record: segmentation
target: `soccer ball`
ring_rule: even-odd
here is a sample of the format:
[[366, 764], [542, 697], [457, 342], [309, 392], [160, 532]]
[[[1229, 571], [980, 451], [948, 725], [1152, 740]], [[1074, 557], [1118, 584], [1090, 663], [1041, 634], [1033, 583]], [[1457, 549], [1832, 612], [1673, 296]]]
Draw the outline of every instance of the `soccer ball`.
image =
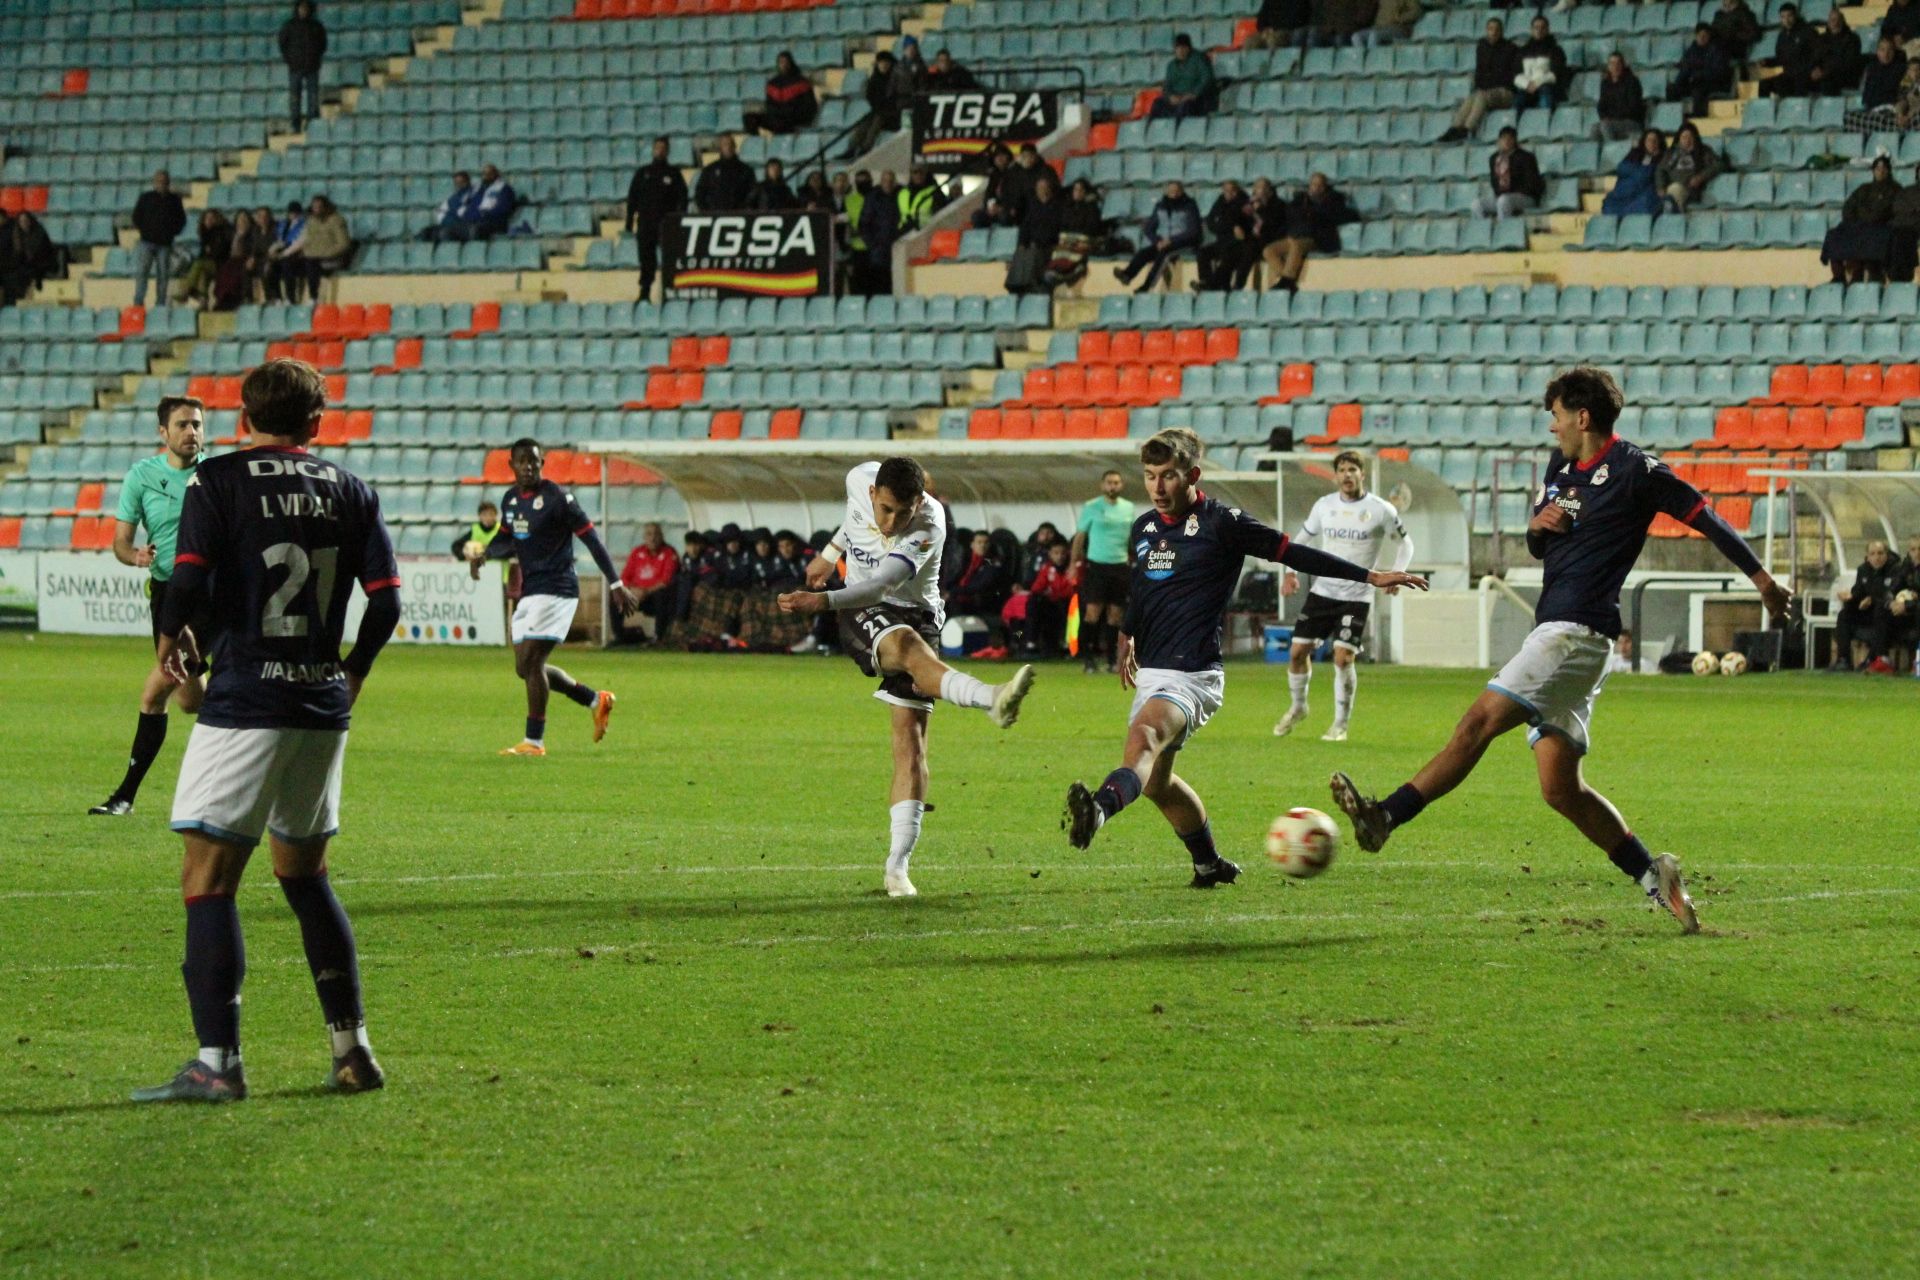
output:
[[1710, 651], [1701, 651], [1696, 654], [1692, 661], [1692, 669], [1694, 674], [1703, 676], [1717, 673], [1720, 669], [1720, 662], [1717, 656]]
[[475, 538], [464, 543], [463, 552], [464, 558], [469, 561], [477, 561], [483, 559], [486, 553], [486, 545]]
[[1748, 662], [1744, 654], [1738, 651], [1731, 651], [1722, 656], [1719, 666], [1720, 674], [1727, 676], [1738, 676], [1746, 673]]
[[1323, 872], [1334, 859], [1339, 843], [1338, 829], [1328, 815], [1316, 809], [1301, 807], [1291, 809], [1272, 821], [1267, 838], [1267, 851], [1270, 858], [1286, 875], [1301, 879], [1310, 878]]

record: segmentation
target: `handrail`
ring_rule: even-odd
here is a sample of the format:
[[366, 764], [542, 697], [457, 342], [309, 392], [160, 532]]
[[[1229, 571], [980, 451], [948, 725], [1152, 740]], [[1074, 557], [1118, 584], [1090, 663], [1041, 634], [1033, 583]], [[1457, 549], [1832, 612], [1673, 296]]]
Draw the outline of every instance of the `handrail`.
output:
[[1644, 579], [1634, 587], [1631, 598], [1631, 638], [1629, 658], [1637, 668], [1642, 634], [1641, 622], [1644, 592], [1652, 585], [1701, 585], [1718, 581], [1720, 594], [1728, 593], [1732, 583], [1746, 581], [1742, 576], [1732, 574], [1716, 578], [1695, 576], [1689, 577], [1657, 576]]

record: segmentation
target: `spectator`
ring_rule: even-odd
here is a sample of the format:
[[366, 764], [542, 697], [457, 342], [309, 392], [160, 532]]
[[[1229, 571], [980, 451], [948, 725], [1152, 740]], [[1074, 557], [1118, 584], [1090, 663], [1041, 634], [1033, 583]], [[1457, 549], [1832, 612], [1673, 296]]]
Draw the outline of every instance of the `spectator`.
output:
[[490, 239], [508, 232], [517, 203], [517, 194], [493, 164], [483, 166], [478, 186], [466, 205], [462, 221], [448, 233], [447, 238], [465, 241]]
[[1529, 40], [1519, 50], [1521, 68], [1515, 79], [1516, 105], [1519, 109], [1544, 108], [1551, 109], [1563, 101], [1571, 76], [1566, 54], [1551, 32], [1547, 18], [1537, 15], [1532, 19]]
[[1622, 141], [1635, 137], [1645, 129], [1646, 105], [1641, 81], [1629, 67], [1623, 55], [1616, 52], [1609, 55], [1600, 84], [1597, 107], [1599, 119], [1595, 137], [1602, 141]]
[[1153, 119], [1183, 119], [1210, 114], [1215, 90], [1215, 77], [1210, 57], [1194, 49], [1190, 37], [1183, 33], [1175, 36], [1173, 51], [1163, 82], [1161, 95], [1154, 100], [1150, 113]]
[[1851, 29], [1841, 8], [1836, 6], [1828, 12], [1825, 30], [1818, 43], [1812, 78], [1814, 94], [1849, 97], [1859, 89], [1866, 62], [1858, 37]]
[[1884, 154], [1873, 161], [1870, 182], [1855, 189], [1845, 201], [1840, 224], [1826, 235], [1820, 260], [1831, 267], [1833, 282], [1842, 284], [1885, 279], [1892, 242], [1892, 219], [1897, 200], [1904, 190], [1892, 177], [1891, 161]]
[[907, 235], [924, 228], [947, 202], [945, 191], [932, 179], [929, 169], [924, 164], [916, 163], [911, 166], [908, 185], [901, 189], [898, 196], [901, 218], [900, 234]]
[[320, 73], [328, 45], [326, 28], [314, 15], [314, 7], [310, 0], [299, 0], [294, 9], [294, 15], [281, 26], [278, 35], [278, 48], [289, 73], [291, 131], [299, 134], [305, 123], [320, 116]]
[[921, 51], [916, 37], [909, 35], [902, 38], [896, 61], [896, 70], [907, 79], [908, 99], [926, 86], [930, 71]]
[[1909, 59], [1900, 95], [1893, 108], [1896, 123], [1901, 130], [1920, 128], [1920, 55]]
[[1887, 672], [1892, 669], [1886, 660], [1892, 599], [1901, 588], [1905, 574], [1891, 556], [1887, 542], [1876, 539], [1868, 544], [1865, 561], [1859, 566], [1852, 586], [1835, 591], [1840, 607], [1837, 620], [1835, 654], [1831, 669]]
[[1920, 0], [1894, 0], [1882, 18], [1879, 30], [1881, 36], [1891, 36], [1904, 52], [1906, 42], [1920, 35]]
[[855, 129], [845, 158], [853, 159], [871, 150], [883, 134], [897, 131], [901, 128], [903, 111], [910, 105], [912, 92], [911, 78], [898, 68], [893, 53], [883, 50], [875, 54], [864, 91], [869, 113]]
[[1103, 248], [1107, 234], [1107, 222], [1102, 212], [1099, 194], [1087, 179], [1077, 179], [1073, 184], [1061, 215], [1061, 235], [1049, 267], [1049, 275], [1056, 284], [1074, 284], [1086, 276], [1089, 258]]
[[1262, 255], [1268, 271], [1268, 287], [1295, 293], [1304, 274], [1306, 264], [1310, 255], [1334, 256], [1342, 250], [1339, 226], [1360, 220], [1345, 195], [1333, 187], [1324, 173], [1313, 173], [1306, 187], [1286, 204], [1284, 233], [1263, 248]]
[[799, 208], [800, 202], [785, 179], [783, 164], [778, 158], [766, 161], [763, 177], [749, 198], [749, 208], [761, 211], [784, 211]]
[[1714, 40], [1733, 64], [1743, 64], [1748, 61], [1751, 51], [1760, 38], [1761, 30], [1758, 19], [1745, 0], [1721, 0], [1720, 7], [1712, 19], [1711, 28]]
[[1060, 198], [1050, 170], [1035, 186], [1033, 197], [1027, 202], [1019, 230], [1018, 242], [1007, 271], [1005, 286], [1008, 292], [1016, 295], [1048, 291], [1047, 272], [1060, 239], [1066, 202]]
[[1633, 636], [1631, 630], [1623, 628], [1608, 655], [1605, 669], [1607, 674], [1634, 673], [1633, 647]]
[[865, 203], [872, 194], [873, 184], [870, 173], [863, 169], [855, 172], [851, 188], [843, 199], [844, 226], [847, 251], [843, 258], [848, 291], [857, 294], [864, 294], [866, 244], [860, 233], [860, 224], [864, 214]]
[[1907, 73], [1908, 58], [1893, 38], [1883, 32], [1876, 45], [1875, 57], [1867, 66], [1862, 84], [1862, 107], [1869, 112], [1879, 110], [1890, 117], [1901, 96], [1901, 89]]
[[1312, 0], [1263, 0], [1256, 17], [1256, 31], [1252, 42], [1263, 48], [1276, 49], [1296, 44], [1302, 37], [1302, 33], [1310, 33], [1312, 26]]
[[1356, 35], [1372, 25], [1377, 8], [1377, 0], [1322, 0], [1315, 25], [1315, 44], [1324, 47], [1347, 47], [1353, 45]]
[[822, 211], [832, 215], [838, 211], [838, 201], [824, 171], [816, 169], [808, 174], [798, 195], [800, 208], [810, 211]]
[[300, 302], [303, 286], [307, 298], [318, 301], [322, 277], [345, 268], [352, 254], [353, 245], [347, 221], [324, 195], [318, 195], [311, 200], [300, 235], [291, 243], [279, 247], [277, 255], [283, 260], [284, 279], [292, 282], [287, 288], [288, 302]]
[[[1248, 206], [1248, 226], [1246, 236], [1239, 241], [1230, 288], [1237, 290], [1248, 287], [1255, 266], [1262, 262], [1267, 249], [1287, 237], [1289, 222], [1289, 203], [1280, 199], [1271, 181], [1263, 177], [1253, 181]], [[1284, 251], [1278, 261], [1285, 263]], [[1300, 265], [1304, 271], [1304, 258]]]
[[1463, 141], [1473, 135], [1489, 110], [1509, 108], [1514, 102], [1513, 86], [1521, 68], [1518, 48], [1505, 38], [1503, 25], [1499, 19], [1488, 19], [1486, 33], [1475, 49], [1475, 69], [1470, 91], [1455, 114], [1451, 126], [1438, 140], [1443, 143]]
[[303, 237], [306, 221], [306, 210], [298, 201], [289, 202], [285, 216], [275, 225], [274, 236], [263, 272], [265, 299], [269, 302], [294, 301], [298, 293], [299, 274], [292, 269], [293, 264], [286, 254], [291, 245]]
[[943, 48], [937, 52], [927, 74], [925, 88], [929, 91], [954, 91], [978, 88], [978, 81], [965, 67], [954, 60], [949, 51]]
[[1036, 144], [1026, 143], [1021, 146], [1011, 173], [1005, 184], [1005, 198], [1012, 217], [1011, 225], [1017, 225], [1023, 216], [1026, 204], [1032, 198], [1035, 186], [1040, 177], [1053, 171], [1043, 163]]
[[218, 264], [210, 290], [211, 309], [224, 311], [252, 301], [253, 264], [265, 251], [271, 234], [270, 219], [257, 228], [253, 213], [243, 209], [235, 212], [231, 221], [231, 234], [227, 257]]
[[812, 124], [818, 116], [819, 103], [811, 80], [798, 66], [790, 52], [783, 50], [777, 54], [775, 71], [766, 83], [762, 109], [745, 113], [743, 124], [747, 133], [763, 131], [777, 135], [793, 133]]
[[712, 538], [700, 530], [690, 529], [683, 535], [683, 548], [673, 587], [670, 619], [674, 630], [683, 631], [687, 628], [700, 591], [717, 571], [718, 564]]
[[948, 616], [969, 615], [996, 620], [1010, 592], [1008, 570], [992, 554], [990, 532], [983, 529], [972, 533], [969, 556], [945, 597]]
[[702, 577], [693, 596], [684, 638], [689, 648], [745, 648], [744, 642], [739, 639], [748, 592], [754, 580], [753, 557], [744, 533], [736, 524], [729, 523], [718, 532], [718, 548], [701, 567]]
[[[1890, 224], [1888, 273], [1891, 280], [1910, 281], [1915, 277], [1917, 261], [1920, 257], [1920, 166], [1916, 166], [1913, 184], [1902, 189], [1894, 196]], [[1920, 59], [1909, 63], [1909, 79], [1913, 81], [1920, 70]]]
[[670, 141], [664, 136], [653, 139], [650, 163], [637, 169], [631, 179], [626, 199], [626, 229], [636, 240], [639, 270], [639, 301], [649, 301], [659, 266], [661, 234], [665, 217], [685, 211], [688, 200], [688, 190], [682, 171], [669, 160]]
[[1916, 649], [1920, 649], [1920, 536], [1909, 537], [1906, 559], [1898, 565], [1899, 573], [1897, 588], [1889, 603], [1889, 641], [1890, 661], [1894, 674], [1916, 674]]
[[1352, 45], [1362, 48], [1379, 48], [1410, 39], [1415, 25], [1424, 11], [1419, 0], [1380, 0], [1371, 25], [1353, 32]]
[[1701, 138], [1697, 127], [1690, 121], [1681, 126], [1675, 136], [1674, 146], [1666, 151], [1659, 162], [1656, 179], [1668, 211], [1684, 213], [1690, 205], [1698, 201], [1708, 185], [1724, 168], [1720, 158]]
[[1141, 224], [1146, 240], [1123, 267], [1115, 269], [1116, 279], [1123, 285], [1131, 285], [1133, 277], [1144, 267], [1148, 268], [1146, 277], [1135, 293], [1147, 293], [1158, 283], [1161, 273], [1181, 251], [1196, 246], [1200, 239], [1202, 219], [1196, 202], [1185, 193], [1183, 183], [1172, 181], [1166, 184], [1163, 195]]
[[801, 555], [798, 535], [787, 529], [776, 534], [760, 527], [752, 532], [753, 583], [748, 592], [742, 622], [741, 638], [748, 648], [762, 652], [788, 652], [811, 631], [815, 621], [810, 615], [782, 613], [777, 606], [778, 595], [803, 588], [807, 559]]
[[144, 306], [149, 275], [155, 279], [157, 306], [166, 306], [169, 300], [172, 265], [172, 246], [187, 222], [183, 201], [171, 189], [169, 172], [162, 170], [155, 173], [150, 190], [142, 193], [135, 206], [131, 220], [138, 235], [134, 256], [135, 283], [133, 305]]
[[[484, 549], [502, 531], [498, 507], [491, 501], [483, 500], [478, 504], [475, 520], [464, 534], [454, 539], [451, 548], [453, 558], [465, 565], [469, 562], [464, 550], [469, 542], [479, 542]], [[505, 588], [518, 568], [517, 559], [499, 559], [501, 585]]]
[[1026, 541], [1022, 550], [1022, 559], [1015, 578], [1021, 587], [1030, 587], [1043, 566], [1047, 563], [1049, 547], [1058, 542], [1063, 542], [1056, 525], [1049, 521], [1042, 521]]
[[1500, 131], [1496, 149], [1489, 161], [1490, 185], [1488, 192], [1475, 200], [1475, 212], [1478, 217], [1504, 220], [1523, 216], [1537, 206], [1545, 192], [1545, 183], [1533, 154], [1519, 145], [1517, 131], [1510, 125]]
[[9, 225], [0, 229], [0, 262], [5, 263], [0, 275], [0, 302], [16, 302], [28, 296], [39, 284], [63, 270], [63, 251], [52, 240], [43, 223], [31, 211], [22, 211]]
[[747, 209], [756, 183], [750, 167], [738, 157], [736, 143], [731, 135], [723, 133], [717, 139], [718, 156], [699, 173], [692, 198], [699, 211], [705, 213], [739, 211]]
[[1735, 75], [1733, 62], [1725, 50], [1715, 39], [1711, 26], [1699, 23], [1694, 30], [1693, 40], [1683, 52], [1669, 81], [1667, 101], [1687, 103], [1689, 116], [1700, 117], [1707, 116], [1709, 97], [1729, 95], [1733, 90]]
[[460, 230], [465, 224], [468, 207], [477, 194], [472, 186], [470, 174], [464, 170], [453, 173], [451, 191], [436, 209], [433, 223], [421, 231], [418, 238], [427, 242], [439, 242], [445, 239], [465, 239]]
[[1760, 94], [1773, 97], [1806, 96], [1814, 92], [1816, 60], [1818, 56], [1819, 34], [1800, 20], [1797, 5], [1789, 3], [1781, 6], [1773, 56], [1761, 65], [1778, 69], [1778, 74], [1760, 82]]
[[1043, 552], [1044, 560], [1029, 586], [1029, 598], [1027, 603], [1025, 644], [1028, 651], [1044, 658], [1058, 657], [1066, 653], [1066, 634], [1071, 602], [1079, 588], [1079, 578], [1070, 565], [1070, 545], [1056, 537]]
[[971, 216], [971, 225], [977, 229], [988, 229], [995, 226], [1010, 226], [1018, 224], [1018, 216], [1009, 194], [1009, 184], [1027, 185], [1025, 175], [1017, 175], [1012, 152], [996, 141], [989, 149], [987, 178], [983, 203]]
[[[641, 543], [633, 548], [619, 577], [637, 602], [635, 610], [625, 616], [614, 637], [616, 641], [663, 639], [671, 623], [675, 581], [679, 566], [679, 556], [664, 539], [659, 523], [649, 522], [643, 526]], [[652, 621], [652, 636], [648, 636], [643, 618]]]
[[1664, 135], [1659, 129], [1646, 129], [1640, 140], [1623, 158], [1616, 168], [1616, 183], [1604, 198], [1601, 213], [1617, 217], [1633, 214], [1657, 215], [1661, 209], [1661, 195], [1657, 171], [1666, 150]]
[[892, 248], [900, 233], [899, 185], [896, 176], [891, 169], [882, 171], [877, 185], [864, 202], [860, 213], [859, 234], [864, 246], [861, 259], [857, 266], [861, 274], [861, 292], [867, 296], [884, 296], [892, 293]]
[[1250, 198], [1236, 181], [1229, 179], [1223, 183], [1220, 193], [1203, 221], [1209, 239], [1198, 249], [1196, 278], [1191, 284], [1195, 291], [1222, 290], [1229, 288], [1250, 229]]

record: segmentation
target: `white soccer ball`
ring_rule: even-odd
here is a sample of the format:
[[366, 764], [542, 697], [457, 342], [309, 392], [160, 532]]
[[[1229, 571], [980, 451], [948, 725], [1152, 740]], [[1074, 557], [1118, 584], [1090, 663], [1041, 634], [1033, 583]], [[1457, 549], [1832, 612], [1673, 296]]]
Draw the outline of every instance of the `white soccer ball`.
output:
[[1721, 657], [1719, 665], [1720, 674], [1727, 676], [1738, 676], [1747, 672], [1748, 662], [1744, 654], [1738, 651], [1730, 651]]
[[1719, 658], [1709, 650], [1696, 653], [1692, 661], [1692, 669], [1694, 674], [1702, 676], [1716, 674], [1720, 668]]
[[483, 559], [486, 554], [486, 544], [476, 539], [467, 541], [463, 548], [463, 556], [469, 561], [477, 561]]
[[1284, 874], [1301, 879], [1317, 876], [1331, 864], [1337, 852], [1339, 837], [1337, 826], [1326, 813], [1311, 808], [1297, 807], [1274, 819], [1270, 827], [1267, 839], [1267, 855]]

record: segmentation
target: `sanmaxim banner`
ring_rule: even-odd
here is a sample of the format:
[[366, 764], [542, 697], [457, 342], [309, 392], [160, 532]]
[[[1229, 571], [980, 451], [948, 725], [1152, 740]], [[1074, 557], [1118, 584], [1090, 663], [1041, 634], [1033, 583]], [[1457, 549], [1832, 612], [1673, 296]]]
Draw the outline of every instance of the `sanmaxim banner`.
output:
[[1058, 94], [1050, 90], [1010, 90], [970, 89], [921, 93], [915, 96], [912, 114], [912, 141], [915, 160], [934, 170], [984, 170], [988, 167], [987, 152], [997, 142], [1017, 151], [1021, 143], [1036, 142], [1055, 131], [1059, 124]]
[[78, 552], [42, 552], [37, 557], [37, 602], [39, 630], [49, 632], [97, 635], [150, 636], [148, 574], [144, 569], [123, 565], [110, 554]]
[[670, 215], [664, 220], [663, 241], [665, 287], [681, 297], [804, 297], [831, 293], [833, 240], [830, 214], [819, 210]]

